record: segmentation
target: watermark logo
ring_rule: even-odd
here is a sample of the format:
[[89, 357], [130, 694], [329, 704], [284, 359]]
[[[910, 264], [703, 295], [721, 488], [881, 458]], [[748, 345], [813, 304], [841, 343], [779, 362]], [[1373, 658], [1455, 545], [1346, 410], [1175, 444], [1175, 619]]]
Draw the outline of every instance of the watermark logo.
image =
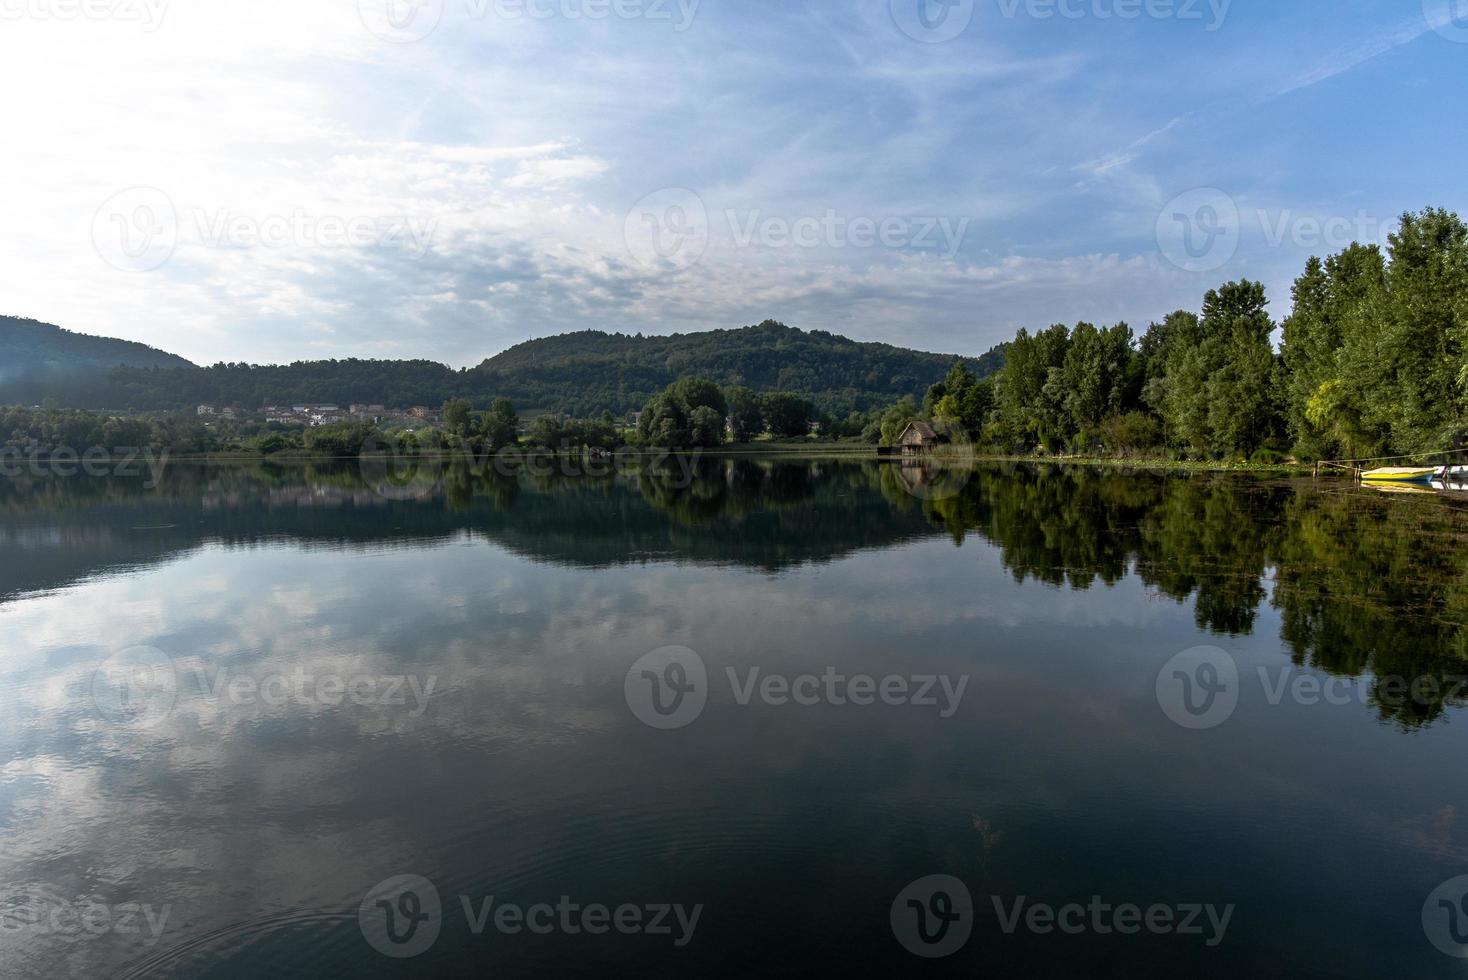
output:
[[1203, 28], [1209, 33], [1217, 32], [1224, 24], [1233, 0], [996, 0], [1001, 14], [1007, 19], [1015, 19], [1022, 13], [1029, 18], [1039, 20], [1062, 19], [1075, 21], [1084, 19], [1128, 21], [1142, 19], [1206, 22]]
[[[667, 22], [676, 33], [684, 33], [692, 27], [702, 0], [455, 0], [451, 13], [472, 23], [494, 19], [502, 22], [563, 20], [571, 22], [598, 22], [610, 19]], [[450, 10], [447, 0], [358, 0], [359, 14], [368, 31], [382, 40], [398, 44], [407, 44], [424, 40], [437, 30]]]
[[795, 706], [808, 707], [819, 705], [868, 707], [879, 704], [891, 707], [906, 706], [935, 709], [941, 719], [947, 720], [958, 713], [970, 677], [931, 674], [874, 676], [865, 674], [844, 675], [831, 665], [820, 675], [804, 674], [793, 677], [777, 673], [764, 673], [760, 667], [751, 667], [742, 677], [735, 667], [724, 669], [736, 703], [747, 707], [757, 696], [761, 703], [773, 707]]
[[1211, 646], [1200, 646], [1179, 653], [1165, 664], [1157, 675], [1155, 688], [1158, 703], [1168, 718], [1181, 727], [1192, 730], [1204, 730], [1218, 727], [1230, 718], [1238, 706], [1240, 694], [1240, 677], [1236, 661], [1227, 651]]
[[1289, 209], [1255, 209], [1247, 213], [1241, 212], [1235, 199], [1215, 187], [1188, 191], [1169, 202], [1157, 216], [1156, 239], [1162, 256], [1175, 267], [1190, 272], [1210, 272], [1222, 267], [1235, 257], [1246, 233], [1267, 248], [1276, 249], [1288, 245], [1313, 252], [1342, 250], [1354, 243], [1385, 244], [1394, 221], [1359, 210], [1354, 215], [1317, 215]]
[[874, 217], [848, 217], [830, 208], [821, 217], [805, 216], [792, 219], [765, 215], [760, 209], [742, 213], [731, 209], [724, 213], [736, 247], [858, 249], [882, 248], [934, 252], [947, 259], [955, 258], [963, 248], [972, 220], [943, 216], [911, 217], [898, 216]]
[[[198, 667], [182, 671], [173, 659], [153, 647], [134, 647], [115, 654], [98, 667], [92, 676], [91, 699], [98, 713], [109, 721], [140, 728], [154, 727], [172, 713], [183, 694], [230, 707], [277, 708], [292, 705], [313, 709], [352, 705], [360, 707], [404, 708], [412, 719], [424, 716], [437, 687], [438, 676], [316, 673], [298, 665], [291, 671], [256, 675], [236, 673], [224, 666], [211, 671]], [[185, 692], [180, 681], [191, 678], [192, 684]]]
[[70, 478], [81, 474], [95, 478], [111, 476], [122, 478], [143, 478], [143, 489], [157, 489], [161, 484], [171, 453], [166, 449], [157, 452], [136, 447], [91, 447], [81, 452], [69, 447], [54, 447], [43, 452], [39, 448], [27, 451], [13, 446], [0, 447], [0, 477], [19, 479], [27, 474], [39, 478]]
[[1241, 221], [1237, 204], [1231, 196], [1216, 188], [1201, 188], [1184, 193], [1170, 200], [1158, 215], [1156, 225], [1156, 241], [1164, 258], [1179, 269], [1190, 272], [1212, 272], [1226, 265], [1236, 255], [1241, 239]]
[[362, 23], [370, 33], [384, 41], [397, 44], [406, 44], [420, 41], [431, 35], [439, 26], [444, 14], [445, 0], [358, 0], [358, 10]]
[[193, 214], [198, 240], [208, 247], [218, 249], [356, 249], [379, 247], [400, 249], [415, 260], [422, 259], [429, 251], [438, 226], [437, 219], [406, 216], [345, 216], [312, 214], [298, 208], [289, 213], [261, 217], [234, 213], [226, 209], [209, 212], [197, 208]]
[[975, 472], [976, 451], [967, 431], [959, 423], [939, 418], [927, 423], [913, 423], [902, 436], [933, 440], [933, 447], [914, 447], [910, 453], [906, 449], [893, 468], [903, 492], [920, 500], [941, 501], [957, 497], [970, 482]]
[[374, 949], [390, 958], [403, 959], [415, 957], [429, 950], [438, 939], [443, 923], [443, 912], [440, 896], [435, 886], [428, 879], [415, 875], [404, 875], [385, 880], [372, 888], [359, 906], [358, 923], [363, 936]]
[[437, 686], [438, 676], [321, 673], [316, 674], [299, 665], [288, 673], [274, 672], [258, 677], [248, 674], [236, 674], [223, 666], [211, 674], [201, 667], [193, 671], [195, 688], [200, 694], [216, 703], [239, 707], [257, 707], [276, 708], [293, 705], [309, 708], [336, 708], [348, 704], [360, 707], [406, 707], [408, 718], [419, 719], [426, 713]]
[[133, 937], [143, 946], [152, 947], [161, 940], [172, 911], [171, 905], [156, 906], [137, 902], [111, 903], [94, 896], [71, 900], [46, 887], [24, 890], [9, 890], [0, 897], [0, 936], [39, 937], [80, 941], [110, 935]]
[[893, 21], [900, 31], [910, 38], [921, 43], [936, 44], [953, 40], [965, 32], [969, 26], [975, 14], [976, 0], [890, 0], [890, 10]]
[[669, 646], [651, 652], [638, 659], [627, 672], [624, 683], [624, 693], [627, 704], [637, 718], [650, 727], [661, 730], [673, 730], [687, 727], [699, 718], [707, 703], [709, 691], [708, 673], [705, 663], [697, 653], [687, 647]]
[[1422, 0], [1422, 8], [1428, 24], [1436, 33], [1455, 43], [1468, 44], [1468, 0]]
[[158, 269], [171, 258], [178, 244], [178, 215], [171, 198], [159, 188], [139, 186], [124, 190], [110, 197], [95, 213], [92, 225], [92, 236], [94, 247], [101, 258], [116, 269], [129, 272], [146, 272]]
[[1468, 874], [1454, 878], [1441, 884], [1429, 895], [1423, 907], [1421, 917], [1425, 934], [1434, 947], [1447, 956], [1468, 960]]
[[140, 646], [123, 650], [110, 657], [97, 668], [92, 677], [91, 696], [96, 711], [109, 721], [140, 728], [154, 727], [170, 715], [177, 699], [177, 672], [175, 663], [168, 655], [152, 647]]
[[[564, 894], [554, 903], [544, 902], [526, 905], [503, 901], [496, 895], [477, 896], [461, 894], [456, 897], [469, 935], [481, 937], [492, 928], [500, 935], [566, 936], [619, 934], [672, 938], [674, 947], [682, 949], [692, 941], [705, 907], [701, 904], [690, 906], [670, 903], [632, 904], [581, 903]], [[426, 878], [411, 874], [386, 880], [370, 890], [358, 908], [359, 927], [366, 941], [379, 952], [396, 960], [417, 957], [434, 946], [448, 917], [436, 887]]]
[[898, 942], [913, 955], [928, 959], [944, 958], [958, 952], [969, 940], [975, 920], [972, 898], [967, 886], [957, 878], [947, 875], [932, 875], [913, 882], [901, 891], [891, 905], [889, 917], [891, 928]]
[[183, 237], [206, 248], [235, 250], [260, 249], [394, 249], [418, 261], [428, 254], [438, 229], [438, 220], [430, 217], [313, 214], [301, 209], [263, 216], [242, 214], [226, 209], [193, 208], [188, 214], [193, 222], [181, 221], [179, 210], [166, 192], [154, 187], [134, 187], [111, 196], [93, 217], [92, 236], [95, 250], [110, 265], [122, 271], [143, 272], [159, 269], [173, 257]]
[[668, 188], [650, 193], [635, 204], [624, 220], [624, 239], [630, 253], [637, 263], [652, 272], [681, 271], [697, 263], [708, 248], [710, 237], [710, 225], [707, 209], [701, 197], [693, 191], [685, 188]]
[[359, 468], [364, 481], [379, 495], [390, 500], [422, 500], [432, 498], [439, 491], [445, 459], [445, 448], [438, 431], [424, 433], [384, 435], [375, 433], [364, 443], [359, 453]]
[[1134, 902], [1113, 904], [1094, 894], [1087, 903], [1071, 902], [1059, 906], [1030, 900], [1027, 896], [1017, 896], [1011, 903], [995, 894], [991, 902], [1002, 932], [1008, 937], [1021, 930], [1037, 935], [1136, 935], [1140, 933], [1200, 937], [1207, 948], [1215, 948], [1223, 942], [1236, 909], [1233, 903], [1220, 907], [1210, 903], [1152, 904], [1145, 907]]
[[22, 20], [72, 22], [79, 20], [124, 22], [141, 24], [144, 33], [152, 33], [162, 25], [170, 0], [0, 0], [0, 22]]

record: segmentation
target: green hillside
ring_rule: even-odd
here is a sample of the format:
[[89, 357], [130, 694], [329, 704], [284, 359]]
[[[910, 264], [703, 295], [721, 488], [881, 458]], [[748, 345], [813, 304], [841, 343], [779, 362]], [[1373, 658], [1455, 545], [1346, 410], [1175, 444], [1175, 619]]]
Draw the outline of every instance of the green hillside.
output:
[[[759, 391], [788, 391], [811, 398], [821, 409], [838, 415], [885, 406], [904, 395], [918, 397], [945, 376], [957, 357], [852, 340], [821, 331], [806, 332], [769, 321], [756, 327], [659, 337], [583, 332], [529, 341], [462, 372], [430, 361], [329, 360], [273, 366], [218, 364], [203, 368], [140, 345], [86, 338], [37, 323], [40, 330], [99, 344], [97, 348], [78, 347], [74, 358], [61, 348], [48, 368], [33, 359], [0, 380], [0, 403], [34, 403], [48, 397], [63, 406], [98, 409], [177, 410], [203, 403], [254, 408], [269, 404], [321, 402], [436, 406], [451, 398], [467, 397], [482, 409], [497, 397], [508, 397], [525, 412], [558, 411], [585, 417], [640, 409], [650, 397], [681, 377], [702, 376], [723, 385], [744, 385]], [[965, 359], [975, 373], [986, 378], [1003, 365], [1003, 349], [998, 348], [978, 359]], [[99, 375], [97, 367], [128, 363]]]
[[[743, 385], [758, 391], [788, 391], [810, 397], [823, 409], [838, 414], [886, 405], [906, 394], [920, 398], [930, 385], [944, 378], [957, 356], [914, 351], [879, 343], [862, 343], [823, 331], [803, 331], [770, 320], [755, 327], [666, 336], [632, 336], [589, 331], [529, 341], [488, 360], [472, 371], [475, 390], [503, 395], [525, 406], [564, 410], [574, 415], [593, 415], [607, 407], [617, 412], [638, 407], [680, 377], [704, 377], [724, 386]], [[979, 377], [989, 377], [1003, 365], [1003, 351], [997, 348], [978, 359], [964, 359]]]
[[24, 380], [35, 381], [66, 376], [104, 373], [119, 366], [177, 368], [189, 368], [194, 366], [183, 358], [134, 342], [75, 333], [53, 325], [33, 320], [0, 316], [0, 384]]

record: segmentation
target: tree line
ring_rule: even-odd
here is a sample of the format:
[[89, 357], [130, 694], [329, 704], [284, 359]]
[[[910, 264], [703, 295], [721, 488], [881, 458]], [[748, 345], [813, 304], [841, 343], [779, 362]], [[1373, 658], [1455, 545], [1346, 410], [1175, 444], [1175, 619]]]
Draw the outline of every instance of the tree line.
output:
[[1023, 328], [1007, 346], [1005, 365], [991, 381], [981, 381], [959, 363], [922, 403], [900, 402], [888, 411], [882, 434], [888, 442], [910, 419], [930, 419], [982, 446], [1005, 452], [1160, 454], [1209, 459], [1356, 458], [1462, 447], [1468, 440], [1468, 361], [1468, 229], [1455, 213], [1429, 209], [1404, 215], [1387, 246], [1356, 244], [1326, 259], [1312, 258], [1293, 288], [1294, 309], [1281, 325], [1271, 319], [1264, 285], [1244, 279], [1207, 292], [1200, 313], [1179, 310], [1150, 325], [1139, 339], [1127, 323], [1058, 325], [1032, 333]]
[[[472, 368], [457, 370], [436, 362], [347, 359], [268, 365], [223, 362], [206, 367], [131, 361], [105, 372], [73, 368], [64, 374], [5, 369], [0, 357], [0, 403], [52, 404], [109, 411], [180, 411], [206, 404], [253, 410], [265, 405], [370, 403], [399, 408], [439, 405], [451, 399], [468, 398], [478, 410], [487, 410], [495, 398], [507, 397], [531, 413], [564, 413], [575, 417], [626, 416], [681, 377], [706, 377], [727, 388], [793, 392], [839, 417], [885, 404], [905, 394], [919, 395], [948, 368], [952, 356], [914, 351], [879, 343], [860, 343], [823, 331], [804, 331], [771, 320], [753, 327], [669, 336], [632, 336], [589, 331], [527, 341]], [[981, 375], [993, 372], [1002, 361], [1002, 349], [969, 362]], [[0, 352], [26, 338], [0, 321]]]

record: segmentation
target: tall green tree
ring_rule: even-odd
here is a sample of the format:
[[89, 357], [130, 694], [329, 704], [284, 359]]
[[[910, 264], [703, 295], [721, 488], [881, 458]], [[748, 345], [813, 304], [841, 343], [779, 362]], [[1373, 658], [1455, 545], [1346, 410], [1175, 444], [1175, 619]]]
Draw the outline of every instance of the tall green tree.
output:
[[1281, 371], [1271, 341], [1274, 325], [1267, 311], [1268, 301], [1263, 284], [1240, 280], [1207, 293], [1195, 343], [1173, 343], [1168, 356], [1164, 417], [1173, 436], [1190, 448], [1219, 455], [1249, 456], [1259, 449], [1280, 442], [1283, 426], [1280, 402]]
[[644, 445], [673, 449], [712, 448], [723, 443], [727, 403], [724, 395], [717, 385], [703, 379], [688, 378], [675, 382], [664, 391], [647, 402], [639, 422], [639, 435]]
[[506, 448], [517, 444], [519, 437], [519, 419], [511, 401], [506, 398], [498, 398], [492, 404], [490, 410], [480, 421], [480, 435], [486, 449], [491, 452], [498, 452]]
[[[1363, 422], [1361, 397], [1366, 394], [1361, 383], [1378, 372], [1378, 366], [1365, 362], [1347, 366], [1368, 348], [1373, 348], [1386, 289], [1385, 260], [1379, 247], [1356, 244], [1323, 262], [1313, 256], [1293, 288], [1294, 310], [1284, 323], [1281, 356], [1285, 370], [1284, 397], [1287, 422], [1296, 453], [1303, 458], [1326, 458], [1375, 452], [1385, 440], [1385, 430], [1372, 434]], [[1344, 384], [1348, 371], [1356, 383]]]
[[729, 424], [734, 442], [748, 442], [759, 436], [765, 429], [764, 421], [759, 396], [749, 387], [735, 387], [728, 390], [726, 397], [729, 410]]
[[772, 392], [762, 398], [761, 407], [766, 427], [776, 438], [800, 438], [808, 435], [810, 424], [814, 415], [814, 406], [807, 400], [789, 392]]
[[445, 432], [460, 439], [466, 439], [469, 435], [472, 422], [472, 403], [467, 399], [451, 399], [444, 403], [442, 410], [443, 424]]
[[1419, 214], [1404, 214], [1398, 231], [1389, 237], [1389, 261], [1384, 315], [1385, 335], [1380, 338], [1378, 363], [1387, 373], [1373, 388], [1366, 415], [1368, 424], [1386, 422], [1394, 448], [1404, 451], [1437, 449], [1460, 438], [1465, 398], [1464, 353], [1468, 339], [1468, 321], [1463, 299], [1468, 292], [1468, 230], [1456, 214], [1430, 208]]
[[1063, 325], [1057, 325], [1033, 335], [1022, 328], [1007, 350], [1005, 367], [1000, 373], [996, 387], [997, 433], [1013, 448], [1027, 451], [1041, 445], [1051, 448], [1063, 440], [1066, 434], [1064, 380], [1060, 377], [1069, 345], [1069, 330]]

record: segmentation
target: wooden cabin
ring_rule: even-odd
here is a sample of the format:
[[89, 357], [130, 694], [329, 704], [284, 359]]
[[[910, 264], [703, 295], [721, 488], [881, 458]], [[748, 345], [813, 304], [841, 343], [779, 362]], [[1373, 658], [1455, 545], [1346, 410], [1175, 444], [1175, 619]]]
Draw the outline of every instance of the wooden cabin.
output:
[[929, 423], [922, 421], [912, 421], [907, 427], [900, 438], [899, 443], [904, 455], [914, 455], [933, 451], [940, 443], [941, 439]]

